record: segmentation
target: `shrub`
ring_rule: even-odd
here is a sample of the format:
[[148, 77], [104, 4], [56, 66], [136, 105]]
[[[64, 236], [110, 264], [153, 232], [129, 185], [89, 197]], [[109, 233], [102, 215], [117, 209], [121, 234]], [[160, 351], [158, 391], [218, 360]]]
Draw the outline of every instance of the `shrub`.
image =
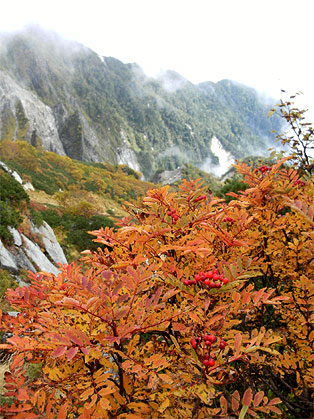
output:
[[[228, 204], [206, 194], [198, 181], [183, 182], [178, 193], [170, 193], [167, 187], [151, 190], [140, 205], [130, 205], [128, 211], [133, 218], [122, 219], [118, 231], [108, 227], [94, 232], [96, 243], [106, 246], [100, 251], [86, 253], [83, 268], [74, 264], [64, 268], [57, 278], [50, 274], [31, 275], [32, 286], [8, 292], [9, 302], [17, 309], [23, 307], [23, 313], [16, 320], [3, 315], [2, 325], [14, 333], [4, 348], [16, 351], [7, 380], [7, 395], [14, 396], [14, 405], [1, 407], [3, 412], [15, 412], [16, 418], [22, 418], [25, 412], [44, 412], [47, 418], [71, 416], [82, 418], [96, 417], [103, 418], [161, 418], [243, 416], [273, 417], [282, 413], [307, 416], [311, 408], [311, 387], [313, 383], [313, 359], [311, 355], [313, 335], [309, 328], [314, 306], [313, 274], [310, 251], [313, 247], [313, 211], [309, 212], [314, 185], [296, 183], [299, 174], [293, 169], [281, 169], [282, 161], [267, 170], [254, 169], [242, 162], [237, 168], [249, 188]], [[27, 383], [22, 372], [25, 359], [42, 363], [41, 375], [31, 384]], [[283, 214], [282, 209], [288, 206], [291, 210]], [[281, 409], [276, 406], [283, 401]]]

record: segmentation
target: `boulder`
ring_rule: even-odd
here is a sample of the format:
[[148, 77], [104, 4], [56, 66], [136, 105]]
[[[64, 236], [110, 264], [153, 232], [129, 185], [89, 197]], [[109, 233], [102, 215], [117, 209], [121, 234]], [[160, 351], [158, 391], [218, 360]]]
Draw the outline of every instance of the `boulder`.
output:
[[52, 273], [55, 275], [58, 275], [59, 271], [49, 260], [41, 250], [37, 244], [33, 242], [24, 235], [22, 233], [22, 238], [24, 245], [24, 249], [28, 258], [30, 258], [38, 267], [41, 271], [44, 271]]
[[61, 247], [57, 240], [55, 235], [51, 227], [44, 221], [40, 227], [35, 226], [32, 222], [31, 229], [32, 233], [40, 235], [41, 239], [46, 251], [53, 262], [57, 264], [67, 264], [67, 260]]
[[15, 261], [14, 257], [4, 246], [1, 240], [0, 241], [0, 264], [1, 268], [10, 270], [11, 271], [15, 273], [19, 272], [18, 271], [18, 267]]

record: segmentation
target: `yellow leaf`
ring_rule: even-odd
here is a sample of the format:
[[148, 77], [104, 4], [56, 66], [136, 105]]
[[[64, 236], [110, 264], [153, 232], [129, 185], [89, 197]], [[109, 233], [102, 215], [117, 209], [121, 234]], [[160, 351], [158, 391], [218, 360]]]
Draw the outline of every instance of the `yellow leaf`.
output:
[[163, 411], [167, 409], [166, 408], [170, 406], [170, 402], [168, 398], [166, 398], [159, 407], [158, 410], [158, 411], [163, 412], [165, 412]]
[[158, 377], [163, 381], [168, 384], [172, 384], [173, 382], [172, 378], [170, 377], [168, 376], [170, 375], [164, 374], [159, 374]]

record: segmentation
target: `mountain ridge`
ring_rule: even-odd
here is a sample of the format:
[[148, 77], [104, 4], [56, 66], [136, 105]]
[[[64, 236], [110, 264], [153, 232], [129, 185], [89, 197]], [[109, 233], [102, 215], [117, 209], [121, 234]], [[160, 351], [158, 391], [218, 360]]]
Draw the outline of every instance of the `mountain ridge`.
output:
[[257, 92], [252, 89], [227, 80], [216, 83], [208, 82], [195, 85], [174, 71], [169, 70], [156, 79], [149, 78], [136, 63], [125, 64], [113, 57], [101, 57], [89, 48], [73, 41], [64, 41], [58, 35], [44, 32], [36, 27], [17, 34], [0, 37], [0, 138], [25, 140], [34, 145], [41, 145], [46, 149], [83, 161], [98, 162], [106, 161], [115, 164], [127, 164], [133, 169], [142, 172], [147, 179], [151, 178], [157, 169], [171, 170], [185, 163], [191, 163], [199, 167], [209, 160], [213, 168], [219, 159], [211, 152], [211, 141], [214, 136], [218, 138], [224, 148], [237, 159], [264, 150], [274, 141], [270, 131], [280, 129], [281, 122], [274, 116], [268, 119], [266, 115], [269, 108], [259, 100]]

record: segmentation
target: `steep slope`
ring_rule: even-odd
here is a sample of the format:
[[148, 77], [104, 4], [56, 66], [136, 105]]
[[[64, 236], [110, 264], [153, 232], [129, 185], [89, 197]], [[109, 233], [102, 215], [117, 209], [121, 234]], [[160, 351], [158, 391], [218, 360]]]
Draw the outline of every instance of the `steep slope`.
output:
[[267, 120], [266, 115], [269, 108], [259, 100], [255, 91], [229, 81], [194, 85], [175, 72], [168, 71], [158, 79], [148, 78], [136, 64], [125, 64], [112, 57], [100, 57], [88, 48], [76, 43], [63, 40], [54, 34], [43, 32], [37, 28], [31, 28], [23, 32], [0, 37], [0, 138], [26, 140], [33, 145], [41, 145], [47, 150], [85, 161], [96, 162], [107, 161], [116, 164], [126, 164], [150, 178], [157, 169], [173, 169], [188, 162], [201, 167], [207, 160], [213, 165], [218, 163], [219, 156], [215, 156], [211, 150], [212, 137], [216, 136], [224, 148], [235, 157], [242, 157], [258, 150], [264, 151], [271, 140], [270, 130], [279, 129], [280, 123], [276, 116]]

